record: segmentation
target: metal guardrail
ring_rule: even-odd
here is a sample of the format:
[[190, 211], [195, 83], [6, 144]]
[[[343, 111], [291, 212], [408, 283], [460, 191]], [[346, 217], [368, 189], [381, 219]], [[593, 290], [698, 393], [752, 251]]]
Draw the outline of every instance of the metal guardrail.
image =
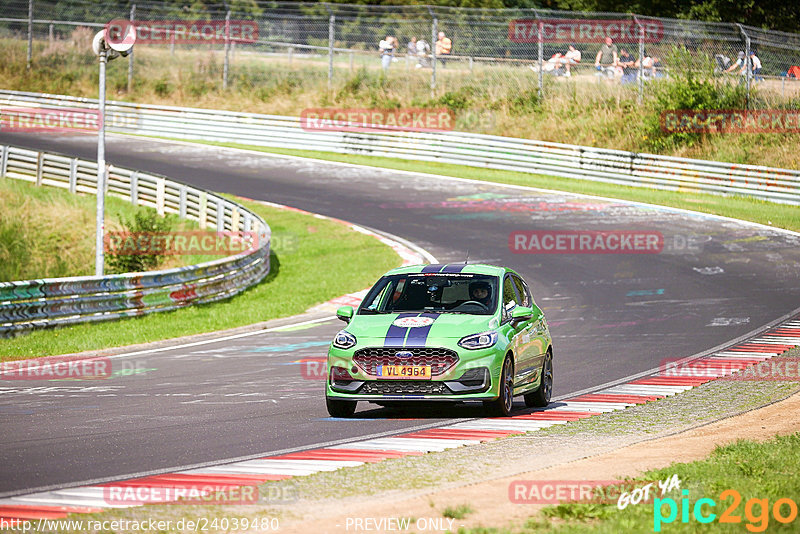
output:
[[[189, 305], [216, 301], [230, 297], [259, 282], [269, 273], [270, 229], [264, 220], [241, 205], [204, 190], [173, 181], [163, 176], [109, 166], [107, 194], [128, 200], [132, 203], [155, 208], [159, 214], [176, 213], [179, 217], [198, 221], [201, 228], [214, 228], [218, 231], [238, 231], [258, 233], [258, 247], [254, 250], [196, 265], [157, 271], [101, 276], [87, 276], [8, 282], [0, 283], [0, 338], [39, 328], [121, 318], [177, 309]], [[66, 189], [73, 193], [97, 194], [97, 163], [50, 153], [0, 145], [0, 178], [17, 179], [41, 185]]]
[[[299, 118], [248, 113], [138, 104], [112, 101], [106, 105], [108, 131], [120, 133], [180, 139], [236, 143], [245, 145], [326, 151], [458, 164], [484, 168], [526, 172], [673, 191], [745, 196], [782, 203], [800, 205], [800, 171], [785, 169], [674, 157], [453, 131], [437, 132], [413, 132], [382, 129], [366, 132], [325, 131], [304, 129]], [[97, 100], [63, 96], [0, 90], [0, 106], [97, 108]]]

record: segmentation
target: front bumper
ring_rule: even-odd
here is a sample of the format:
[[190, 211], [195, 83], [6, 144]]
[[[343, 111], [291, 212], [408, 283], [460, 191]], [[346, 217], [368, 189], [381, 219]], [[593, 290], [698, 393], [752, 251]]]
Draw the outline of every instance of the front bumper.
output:
[[[502, 359], [493, 348], [475, 351], [458, 351], [458, 361], [445, 371], [427, 380], [382, 379], [368, 372], [361, 365], [357, 365], [352, 358], [354, 350], [342, 350], [331, 348], [328, 358], [328, 370], [326, 382], [326, 395], [330, 398], [345, 400], [359, 400], [376, 402], [385, 401], [442, 401], [489, 400], [497, 398], [499, 394], [499, 376]], [[414, 364], [426, 363], [418, 361]]]

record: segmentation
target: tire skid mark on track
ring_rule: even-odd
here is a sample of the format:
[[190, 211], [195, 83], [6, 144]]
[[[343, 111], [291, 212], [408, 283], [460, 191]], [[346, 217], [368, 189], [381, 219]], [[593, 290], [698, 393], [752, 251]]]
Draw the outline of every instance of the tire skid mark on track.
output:
[[708, 382], [744, 372], [800, 345], [800, 315], [795, 315], [747, 339], [692, 360], [691, 364], [702, 369], [702, 376], [672, 376], [657, 372], [646, 376], [639, 376], [625, 383], [608, 386], [551, 403], [548, 407], [505, 418], [476, 419], [433, 428], [237, 462], [100, 484], [22, 495], [0, 500], [0, 518], [25, 522], [33, 520], [63, 518], [71, 514], [95, 513], [110, 508], [127, 508], [139, 505], [109, 501], [109, 488], [119, 491], [129, 488], [144, 488], [146, 494], [163, 494], [165, 490], [198, 490], [202, 493], [262, 484], [268, 482], [382, 461], [388, 459], [419, 455], [489, 441], [584, 419], [650, 402], [688, 390]]

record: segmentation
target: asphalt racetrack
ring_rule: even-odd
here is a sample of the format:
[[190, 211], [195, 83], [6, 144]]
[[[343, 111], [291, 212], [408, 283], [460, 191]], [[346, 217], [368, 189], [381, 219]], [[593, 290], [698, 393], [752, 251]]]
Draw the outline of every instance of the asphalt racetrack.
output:
[[[555, 396], [565, 395], [657, 367], [664, 359], [691, 356], [743, 335], [796, 309], [800, 298], [800, 238], [771, 229], [663, 208], [454, 180], [194, 145], [111, 136], [107, 140], [108, 163], [162, 174], [203, 188], [274, 202], [346, 220], [405, 238], [429, 250], [441, 262], [474, 261], [507, 265], [524, 275], [551, 325], [555, 352]], [[322, 380], [304, 377], [297, 360], [324, 356], [329, 341], [342, 324], [334, 319], [280, 332], [272, 332], [120, 358], [114, 364], [142, 370], [136, 374], [97, 381], [40, 382], [0, 380], [0, 496], [25, 493], [35, 489], [131, 475], [303, 447], [482, 415], [472, 407], [400, 412], [362, 403], [353, 420], [332, 420], [326, 414]], [[587, 235], [608, 230], [620, 236], [662, 236], [661, 248], [640, 253], [533, 252], [560, 236]], [[96, 138], [0, 134], [1, 143], [96, 158]]]

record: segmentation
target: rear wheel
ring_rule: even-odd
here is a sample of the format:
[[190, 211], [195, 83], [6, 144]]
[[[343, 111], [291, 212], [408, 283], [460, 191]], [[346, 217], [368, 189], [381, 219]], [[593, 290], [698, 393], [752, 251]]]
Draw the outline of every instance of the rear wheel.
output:
[[549, 404], [552, 392], [553, 380], [553, 370], [552, 351], [548, 350], [546, 354], [542, 369], [542, 375], [540, 385], [536, 390], [523, 396], [527, 407], [545, 407]]
[[500, 391], [497, 400], [485, 402], [484, 405], [490, 415], [501, 417], [505, 417], [509, 416], [513, 405], [513, 364], [509, 355], [504, 361], [500, 379]]
[[328, 398], [326, 398], [326, 405], [329, 415], [333, 417], [346, 418], [353, 416], [358, 401], [339, 400]]

